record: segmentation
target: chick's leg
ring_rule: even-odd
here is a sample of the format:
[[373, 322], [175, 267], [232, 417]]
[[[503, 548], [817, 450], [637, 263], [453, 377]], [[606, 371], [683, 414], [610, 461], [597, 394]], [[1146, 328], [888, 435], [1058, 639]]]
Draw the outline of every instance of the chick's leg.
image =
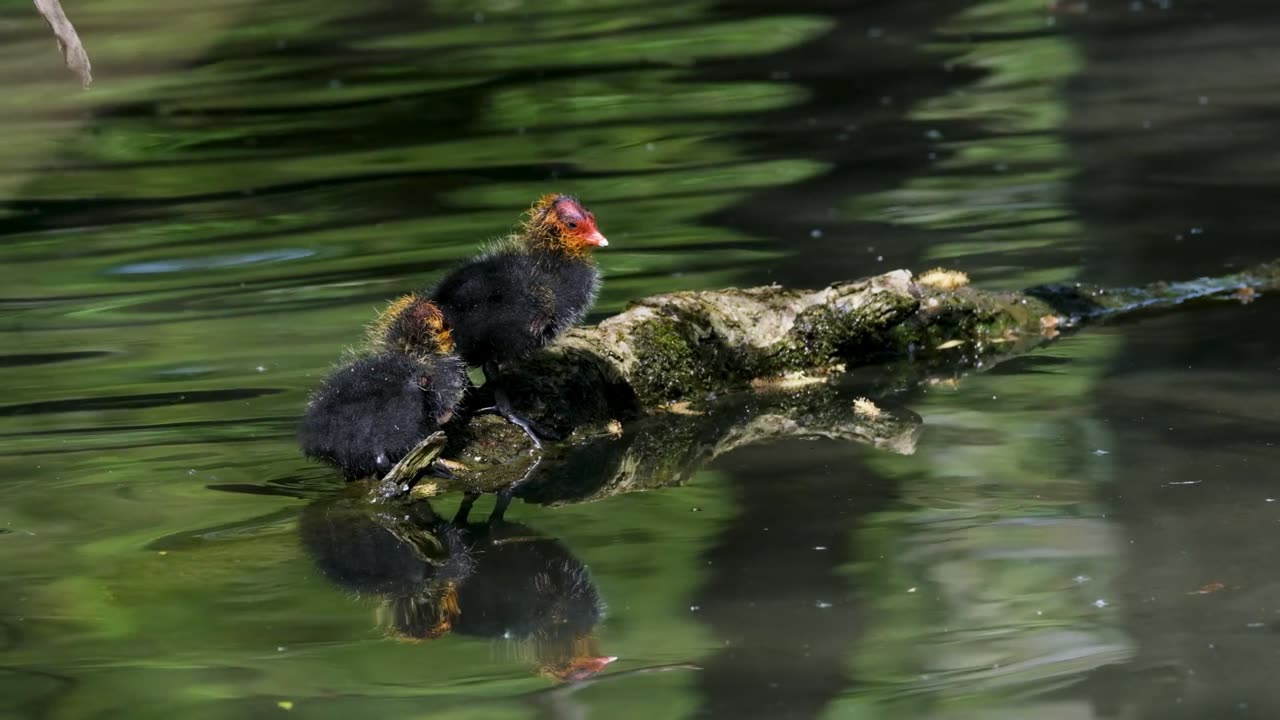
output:
[[538, 434], [532, 422], [515, 411], [508, 396], [499, 383], [499, 377], [500, 373], [498, 363], [490, 361], [481, 366], [486, 379], [486, 387], [492, 388], [494, 405], [493, 410], [509, 422], [522, 429], [529, 438], [535, 448], [542, 449], [542, 444]]

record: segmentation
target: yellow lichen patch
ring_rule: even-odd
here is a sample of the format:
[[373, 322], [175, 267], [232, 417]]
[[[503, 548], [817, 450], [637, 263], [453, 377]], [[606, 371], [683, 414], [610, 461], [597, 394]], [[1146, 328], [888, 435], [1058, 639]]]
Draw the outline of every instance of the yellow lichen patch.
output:
[[878, 419], [882, 416], [883, 412], [873, 401], [865, 397], [860, 397], [854, 400], [853, 405], [854, 412], [858, 415], [866, 418], [872, 420]]
[[464, 471], [468, 469], [468, 466], [464, 463], [455, 460], [447, 459], [437, 459], [436, 462], [442, 465], [449, 470], [455, 472]]
[[1040, 318], [1041, 333], [1044, 337], [1052, 339], [1060, 334], [1058, 328], [1062, 321], [1058, 316], [1052, 315], [1045, 315]]
[[970, 281], [966, 273], [959, 271], [938, 268], [934, 268], [918, 276], [916, 280], [918, 284], [941, 290], [955, 290], [968, 285]]
[[827, 382], [827, 377], [810, 374], [802, 371], [794, 371], [782, 375], [752, 379], [751, 385], [754, 389], [761, 390], [785, 389], [802, 387], [815, 384]]
[[441, 489], [438, 483], [431, 481], [424, 481], [415, 485], [410, 492], [410, 498], [427, 498], [436, 496], [440, 494]]
[[680, 401], [666, 404], [663, 409], [673, 414], [692, 416], [700, 416], [706, 414], [702, 411], [693, 409], [690, 403], [686, 401]]

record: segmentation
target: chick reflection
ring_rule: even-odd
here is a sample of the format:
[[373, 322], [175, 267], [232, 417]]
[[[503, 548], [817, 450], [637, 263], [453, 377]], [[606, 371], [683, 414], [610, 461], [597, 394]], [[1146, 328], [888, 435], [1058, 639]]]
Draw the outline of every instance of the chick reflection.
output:
[[503, 520], [504, 502], [500, 502], [486, 522], [469, 522], [474, 496], [467, 496], [452, 521], [439, 516], [425, 500], [393, 505], [372, 505], [360, 498], [333, 497], [308, 505], [299, 520], [303, 546], [321, 572], [335, 584], [357, 595], [374, 595], [384, 600], [379, 616], [395, 636], [408, 640], [431, 640], [449, 633], [514, 641], [520, 654], [531, 655], [540, 673], [562, 681], [582, 680], [595, 674], [616, 658], [600, 656], [593, 630], [604, 617], [604, 605], [586, 567], [559, 541], [539, 535], [528, 527]]

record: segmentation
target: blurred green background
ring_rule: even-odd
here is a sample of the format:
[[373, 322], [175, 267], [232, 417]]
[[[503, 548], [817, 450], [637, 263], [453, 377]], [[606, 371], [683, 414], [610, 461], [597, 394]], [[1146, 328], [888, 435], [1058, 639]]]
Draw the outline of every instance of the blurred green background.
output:
[[[661, 2], [552, 0], [310, 2], [66, 0], [95, 66], [95, 88], [81, 92], [29, 1], [0, 0], [0, 575], [0, 718], [440, 717], [445, 718], [1125, 718], [1276, 717], [1280, 699], [1271, 679], [1280, 596], [1268, 553], [1277, 523], [1278, 307], [1270, 299], [1097, 328], [951, 384], [899, 389], [882, 399], [922, 414], [926, 430], [911, 457], [831, 442], [787, 442], [735, 451], [681, 487], [554, 509], [515, 504], [509, 516], [563, 542], [589, 568], [610, 613], [597, 630], [602, 651], [620, 658], [596, 684], [551, 693], [519, 643], [458, 637], [411, 645], [386, 637], [375, 602], [329, 585], [297, 544], [297, 513], [341, 484], [298, 454], [292, 430], [309, 391], [382, 304], [507, 231], [532, 199], [553, 189], [580, 195], [611, 239], [595, 321], [650, 293], [775, 282], [806, 287], [898, 268], [957, 267], [993, 289], [1080, 278], [1117, 285], [1212, 274], [1275, 256], [1277, 5], [1259, 0], [934, 0]], [[703, 669], [627, 673], [671, 662]]]

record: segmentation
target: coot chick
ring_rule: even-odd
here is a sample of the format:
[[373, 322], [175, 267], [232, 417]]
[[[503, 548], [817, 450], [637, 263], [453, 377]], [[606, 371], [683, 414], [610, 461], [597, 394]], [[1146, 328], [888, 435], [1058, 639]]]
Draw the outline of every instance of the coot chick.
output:
[[520, 230], [483, 254], [448, 273], [426, 296], [440, 308], [456, 342], [457, 352], [468, 365], [482, 367], [488, 384], [492, 384], [496, 411], [524, 430], [536, 447], [542, 446], [530, 422], [515, 413], [497, 381], [502, 363], [522, 358], [551, 342], [581, 319], [595, 300], [602, 276], [590, 253], [591, 248], [607, 246], [608, 242], [597, 228], [594, 216], [574, 197], [550, 193], [533, 204]]
[[353, 360], [332, 373], [310, 399], [299, 432], [305, 455], [338, 468], [349, 480], [383, 475], [423, 439], [449, 420], [468, 385], [465, 366], [453, 352], [452, 341], [438, 308], [411, 295], [390, 306], [370, 332], [377, 340], [373, 354]]

